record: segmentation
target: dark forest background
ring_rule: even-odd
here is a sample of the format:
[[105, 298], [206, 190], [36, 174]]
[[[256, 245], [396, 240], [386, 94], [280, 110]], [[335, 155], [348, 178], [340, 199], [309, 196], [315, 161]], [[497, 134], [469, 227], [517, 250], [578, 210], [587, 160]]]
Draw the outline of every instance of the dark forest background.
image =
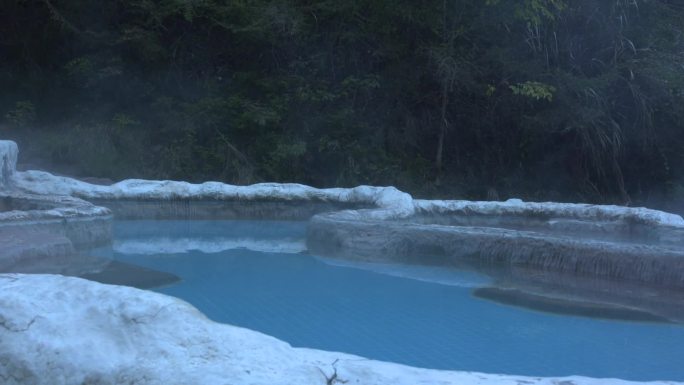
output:
[[243, 184], [265, 181], [299, 182], [315, 186], [394, 185], [418, 196], [501, 200], [513, 196], [533, 200], [581, 201], [659, 206], [665, 201], [684, 201], [684, 0], [225, 0], [0, 0], [0, 137], [18, 140], [25, 165], [73, 175], [117, 179], [137, 177], [197, 181], [214, 180]]

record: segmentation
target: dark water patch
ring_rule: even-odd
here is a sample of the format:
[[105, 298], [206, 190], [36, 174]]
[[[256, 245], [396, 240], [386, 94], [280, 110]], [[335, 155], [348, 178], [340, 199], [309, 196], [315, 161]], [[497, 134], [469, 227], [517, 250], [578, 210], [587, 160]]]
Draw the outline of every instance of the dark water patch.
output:
[[106, 284], [129, 286], [141, 289], [147, 289], [158, 288], [174, 284], [180, 282], [181, 278], [174, 274], [169, 273], [135, 265], [119, 261], [111, 261], [104, 269], [98, 272], [83, 274], [79, 277], [86, 279]]
[[645, 311], [597, 303], [577, 301], [566, 299], [549, 297], [527, 293], [519, 290], [490, 287], [474, 289], [473, 294], [474, 297], [491, 301], [501, 304], [520, 307], [532, 310], [561, 315], [568, 315], [602, 319], [628, 321], [642, 322], [673, 323], [668, 319]]

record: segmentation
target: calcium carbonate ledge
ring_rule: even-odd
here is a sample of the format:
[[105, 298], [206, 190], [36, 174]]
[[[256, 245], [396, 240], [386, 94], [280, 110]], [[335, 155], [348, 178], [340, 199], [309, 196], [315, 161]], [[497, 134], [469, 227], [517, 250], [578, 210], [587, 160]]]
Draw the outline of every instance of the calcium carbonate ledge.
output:
[[65, 236], [78, 248], [90, 247], [107, 243], [111, 240], [111, 212], [106, 208], [96, 206], [86, 201], [77, 198], [66, 196], [50, 196], [30, 194], [15, 192], [0, 192], [0, 234], [7, 230], [41, 231], [54, 233]]
[[[74, 197], [50, 194], [44, 195], [29, 194], [18, 190], [15, 183], [18, 146], [12, 141], [0, 141], [0, 271], [20, 271], [24, 272], [39, 271], [62, 272], [76, 264], [83, 268], [95, 267], [99, 262], [80, 258], [76, 249], [103, 244], [111, 241], [111, 211]], [[78, 263], [73, 263], [78, 258]]]
[[171, 201], [178, 200], [201, 201], [232, 201], [255, 202], [265, 201], [345, 203], [365, 207], [375, 207], [381, 210], [347, 211], [340, 214], [349, 218], [386, 219], [407, 217], [414, 214], [477, 214], [495, 216], [519, 216], [527, 218], [543, 217], [550, 218], [574, 218], [584, 220], [617, 220], [649, 225], [675, 227], [684, 229], [684, 220], [681, 216], [650, 209], [613, 206], [546, 202], [548, 203], [524, 202], [514, 199], [504, 202], [445, 201], [413, 200], [411, 196], [392, 187], [361, 186], [353, 188], [339, 188], [319, 189], [299, 184], [264, 183], [247, 186], [238, 186], [215, 182], [196, 184], [176, 181], [126, 180], [107, 186], [95, 185], [69, 178], [56, 176], [42, 171], [15, 172], [17, 150], [13, 142], [0, 141], [0, 156], [8, 156], [9, 181], [18, 189], [35, 194], [56, 195], [67, 195], [95, 201]]
[[111, 208], [118, 218], [150, 218], [191, 217], [196, 219], [257, 218], [270, 218], [307, 219], [317, 212], [364, 207], [378, 207], [389, 217], [399, 217], [411, 215], [414, 209], [411, 196], [392, 187], [361, 186], [347, 189], [342, 188], [319, 189], [299, 184], [262, 183], [249, 186], [237, 186], [216, 182], [196, 184], [174, 181], [127, 180], [108, 186], [94, 185], [66, 177], [61, 177], [40, 171], [15, 172], [12, 183], [20, 190], [38, 194], [59, 194], [79, 197]]
[[70, 265], [78, 256], [77, 250], [109, 243], [111, 239], [111, 214], [108, 209], [95, 206], [81, 199], [65, 196], [51, 196], [35, 195], [16, 192], [0, 192], [0, 271], [46, 271], [57, 272]]
[[[550, 231], [526, 230], [488, 225], [449, 225], [415, 222], [410, 217], [403, 221], [369, 219], [357, 213], [326, 213], [313, 216], [308, 227], [307, 246], [311, 252], [323, 255], [383, 262], [404, 262], [421, 264], [423, 260], [442, 265], [457, 265], [463, 262], [504, 265], [590, 276], [684, 288], [684, 245], [676, 228], [655, 229], [652, 239], [662, 235], [667, 241], [652, 243], [650, 239], [643, 240], [635, 239], [629, 240], [593, 238], [591, 233], [580, 236]], [[629, 238], [629, 234], [621, 234], [621, 238]]]
[[508, 216], [517, 216], [527, 218], [537, 218], [550, 220], [559, 218], [597, 221], [623, 221], [629, 223], [641, 224], [655, 226], [666, 226], [684, 229], [684, 220], [681, 216], [661, 211], [638, 207], [629, 207], [610, 205], [600, 205], [569, 203], [545, 202], [524, 202], [519, 199], [510, 199], [504, 202], [496, 202], [488, 201], [484, 202], [457, 200], [413, 200], [417, 214], [450, 215], [456, 214], [467, 215]]

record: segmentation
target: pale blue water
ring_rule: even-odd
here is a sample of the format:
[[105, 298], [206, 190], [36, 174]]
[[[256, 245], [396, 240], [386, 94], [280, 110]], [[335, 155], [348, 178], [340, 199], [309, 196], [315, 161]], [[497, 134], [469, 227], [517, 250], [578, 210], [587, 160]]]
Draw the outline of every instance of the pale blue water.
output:
[[[338, 351], [420, 367], [539, 376], [579, 375], [637, 380], [684, 380], [684, 327], [677, 325], [615, 321], [556, 315], [501, 305], [477, 299], [471, 295], [472, 287], [485, 282], [486, 278], [463, 272], [452, 271], [448, 274], [454, 285], [446, 285], [387, 275], [355, 268], [334, 266], [306, 253], [293, 254], [303, 243], [306, 223], [274, 221], [120, 221], [115, 223], [115, 243], [113, 249], [98, 249], [97, 253], [112, 256], [119, 260], [173, 273], [183, 278], [181, 283], [156, 290], [188, 301], [214, 320], [257, 330], [289, 342], [293, 346]], [[287, 246], [287, 254], [272, 250], [280, 241]], [[246, 246], [259, 252], [243, 248], [219, 251], [225, 248]], [[165, 253], [153, 254], [155, 249], [164, 249]]]

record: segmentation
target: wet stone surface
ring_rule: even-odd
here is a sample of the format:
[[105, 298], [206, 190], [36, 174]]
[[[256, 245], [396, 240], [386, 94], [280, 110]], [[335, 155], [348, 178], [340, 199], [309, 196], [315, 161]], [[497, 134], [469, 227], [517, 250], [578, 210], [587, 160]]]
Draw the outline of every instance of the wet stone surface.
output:
[[55, 267], [63, 265], [74, 252], [73, 246], [69, 239], [63, 236], [48, 232], [32, 231], [27, 231], [23, 229], [0, 229], [0, 272], [36, 272], [54, 269]]

